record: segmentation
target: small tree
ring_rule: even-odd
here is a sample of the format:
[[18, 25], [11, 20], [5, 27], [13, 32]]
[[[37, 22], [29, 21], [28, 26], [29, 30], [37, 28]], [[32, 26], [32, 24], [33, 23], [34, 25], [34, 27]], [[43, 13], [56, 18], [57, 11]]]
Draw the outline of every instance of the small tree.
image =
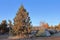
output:
[[7, 29], [7, 24], [6, 20], [3, 20], [1, 24], [0, 25], [0, 32], [3, 33], [9, 32], [8, 27]]
[[49, 28], [49, 24], [44, 22], [40, 22], [40, 26], [45, 29], [48, 29]]

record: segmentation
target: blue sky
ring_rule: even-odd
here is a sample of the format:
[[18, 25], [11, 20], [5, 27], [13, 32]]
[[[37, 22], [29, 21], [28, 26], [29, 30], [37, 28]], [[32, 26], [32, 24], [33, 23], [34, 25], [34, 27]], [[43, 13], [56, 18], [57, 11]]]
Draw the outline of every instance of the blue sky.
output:
[[29, 16], [30, 16], [32, 23], [32, 25], [38, 26], [42, 20], [42, 22], [44, 22], [48, 23], [50, 25], [58, 25], [56, 24], [60, 23], [60, 0], [0, 0], [0, 22], [5, 19], [8, 21], [9, 19], [13, 21], [13, 19], [16, 15], [17, 12], [21, 5], [22, 4], [23, 4], [25, 9], [29, 12]]

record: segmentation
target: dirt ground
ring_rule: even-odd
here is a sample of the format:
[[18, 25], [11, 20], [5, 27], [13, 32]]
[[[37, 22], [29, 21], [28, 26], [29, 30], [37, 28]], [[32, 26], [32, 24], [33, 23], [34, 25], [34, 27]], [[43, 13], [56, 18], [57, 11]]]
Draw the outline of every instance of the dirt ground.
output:
[[31, 38], [21, 39], [11, 39], [5, 38], [7, 39], [3, 38], [5, 39], [0, 39], [1, 40], [60, 40], [60, 37], [39, 37], [35, 38]]

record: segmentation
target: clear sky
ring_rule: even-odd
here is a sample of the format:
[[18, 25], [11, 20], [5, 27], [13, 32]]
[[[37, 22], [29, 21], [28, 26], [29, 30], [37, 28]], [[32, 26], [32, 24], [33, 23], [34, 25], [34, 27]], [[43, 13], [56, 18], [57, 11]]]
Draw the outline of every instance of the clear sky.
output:
[[5, 19], [7, 20], [11, 19], [9, 20], [13, 20], [14, 16], [15, 17], [18, 10], [21, 5], [22, 4], [23, 4], [25, 9], [29, 12], [29, 15], [31, 19], [33, 25], [38, 26], [39, 25], [41, 21], [43, 21], [49, 24], [50, 25], [55, 25], [59, 23], [60, 23], [60, 0], [0, 0], [0, 22]]

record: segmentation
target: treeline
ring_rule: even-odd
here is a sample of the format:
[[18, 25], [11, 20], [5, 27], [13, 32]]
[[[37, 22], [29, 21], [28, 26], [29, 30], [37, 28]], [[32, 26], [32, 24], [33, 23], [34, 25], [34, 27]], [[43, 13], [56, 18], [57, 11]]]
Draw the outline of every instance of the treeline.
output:
[[52, 26], [54, 25], [49, 25], [48, 23], [42, 22], [41, 21], [40, 26], [47, 29], [53, 29], [59, 31], [60, 31], [60, 23], [56, 25]]

